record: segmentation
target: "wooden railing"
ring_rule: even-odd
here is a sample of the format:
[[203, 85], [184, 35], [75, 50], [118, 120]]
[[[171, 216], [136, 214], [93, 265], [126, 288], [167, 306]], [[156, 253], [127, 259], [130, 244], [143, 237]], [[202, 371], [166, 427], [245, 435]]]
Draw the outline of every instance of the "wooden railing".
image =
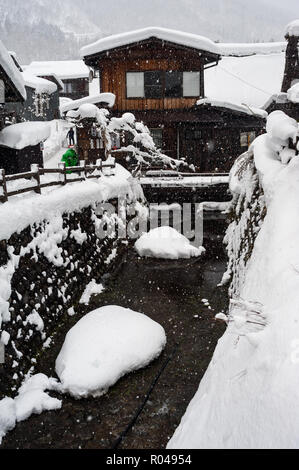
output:
[[[41, 195], [41, 190], [48, 187], [65, 185], [69, 183], [80, 182], [93, 178], [98, 178], [102, 176], [111, 176], [115, 174], [115, 163], [107, 163], [100, 160], [94, 165], [87, 165], [85, 161], [80, 161], [80, 166], [72, 167], [66, 167], [64, 163], [59, 163], [58, 168], [51, 169], [41, 168], [35, 164], [31, 165], [31, 171], [29, 172], [10, 175], [6, 175], [4, 170], [0, 168], [0, 203], [6, 202], [10, 197], [33, 191]], [[19, 180], [35, 180], [35, 185], [9, 191], [8, 187], [8, 183]], [[42, 177], [51, 174], [59, 174], [59, 180], [42, 182]], [[70, 178], [69, 174], [78, 174], [78, 178]], [[99, 174], [94, 174], [96, 170]]]

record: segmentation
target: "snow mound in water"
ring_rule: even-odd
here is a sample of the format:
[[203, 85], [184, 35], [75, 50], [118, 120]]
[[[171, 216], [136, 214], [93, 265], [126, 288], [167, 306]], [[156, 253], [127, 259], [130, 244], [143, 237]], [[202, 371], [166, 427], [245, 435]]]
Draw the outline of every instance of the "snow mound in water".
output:
[[139, 255], [143, 257], [148, 257], [168, 259], [181, 259], [179, 258], [187, 259], [200, 256], [206, 250], [202, 247], [197, 248], [192, 246], [189, 240], [172, 227], [164, 226], [151, 230], [150, 232], [143, 234], [135, 244], [135, 248]]
[[163, 327], [143, 314], [117, 306], [106, 306], [91, 312], [81, 319], [68, 333], [60, 353], [56, 361], [56, 371], [62, 383], [62, 389], [77, 398], [92, 396], [96, 397], [102, 395], [123, 376], [128, 373], [146, 366], [160, 355], [166, 344], [166, 336]]

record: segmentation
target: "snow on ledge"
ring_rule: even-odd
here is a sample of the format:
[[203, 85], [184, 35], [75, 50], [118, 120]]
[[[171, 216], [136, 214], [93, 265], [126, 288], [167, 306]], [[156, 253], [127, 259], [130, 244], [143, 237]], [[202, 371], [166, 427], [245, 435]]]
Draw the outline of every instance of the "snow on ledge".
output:
[[114, 94], [110, 93], [103, 93], [93, 96], [89, 96], [77, 100], [73, 100], [69, 102], [63, 103], [60, 107], [60, 112], [63, 113], [73, 110], [79, 109], [81, 105], [88, 104], [90, 104], [107, 103], [110, 108], [114, 106], [116, 98]]
[[220, 53], [217, 45], [211, 40], [205, 37], [180, 31], [158, 27], [150, 27], [146, 28], [110, 36], [102, 39], [81, 48], [81, 56], [84, 57], [119, 47], [128, 45], [154, 37], [169, 42], [209, 52], [216, 54]]
[[210, 106], [226, 108], [232, 110], [250, 115], [266, 119], [268, 115], [268, 113], [264, 110], [257, 108], [241, 104], [237, 104], [221, 101], [214, 100], [207, 98], [202, 99], [198, 100], [196, 104], [199, 106], [204, 105], [210, 105]]
[[75, 211], [79, 211], [88, 206], [118, 197], [128, 197], [128, 199], [133, 201], [144, 198], [142, 188], [121, 165], [116, 164], [115, 175], [107, 177], [103, 176], [96, 179], [75, 183], [70, 183], [64, 186], [53, 189], [49, 189], [47, 193], [40, 195], [35, 194], [15, 200], [13, 198], [4, 203], [0, 204], [0, 240], [8, 240], [13, 233], [19, 233], [27, 227], [35, 223], [39, 223], [45, 220], [49, 220], [59, 215], [71, 213]]
[[51, 131], [51, 126], [49, 122], [34, 121], [36, 122], [28, 122], [20, 123], [8, 126], [3, 129], [0, 133], [0, 145], [11, 148], [18, 149], [22, 149], [29, 146], [34, 146], [46, 140], [50, 137]]

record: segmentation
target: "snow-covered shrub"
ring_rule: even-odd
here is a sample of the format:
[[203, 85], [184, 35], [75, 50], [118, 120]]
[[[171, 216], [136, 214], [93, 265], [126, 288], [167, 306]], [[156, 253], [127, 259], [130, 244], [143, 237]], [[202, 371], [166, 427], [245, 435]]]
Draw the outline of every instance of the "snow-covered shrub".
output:
[[241, 155], [236, 161], [230, 173], [230, 189], [233, 194], [233, 198], [228, 210], [230, 222], [224, 240], [227, 250], [229, 260], [227, 270], [223, 277], [223, 283], [230, 282], [229, 293], [231, 297], [238, 296], [241, 286], [244, 280], [246, 266], [251, 255], [256, 237], [259, 232], [262, 222], [266, 214], [266, 209], [263, 190], [260, 185], [258, 175], [255, 167], [252, 148], [249, 151]]
[[102, 137], [107, 156], [109, 155], [112, 149], [115, 136], [119, 137], [120, 142], [124, 144], [119, 150], [121, 152], [126, 152], [132, 156], [136, 162], [138, 166], [143, 165], [147, 166], [154, 161], [159, 162], [168, 166], [175, 168], [180, 165], [184, 164], [183, 161], [173, 159], [165, 155], [157, 148], [149, 131], [148, 127], [141, 122], [136, 121], [135, 116], [131, 113], [124, 113], [121, 118], [111, 117], [108, 109], [99, 109], [96, 105], [88, 103], [81, 105], [77, 111], [69, 111], [66, 118], [80, 127], [84, 119], [93, 119], [95, 123], [98, 132]]

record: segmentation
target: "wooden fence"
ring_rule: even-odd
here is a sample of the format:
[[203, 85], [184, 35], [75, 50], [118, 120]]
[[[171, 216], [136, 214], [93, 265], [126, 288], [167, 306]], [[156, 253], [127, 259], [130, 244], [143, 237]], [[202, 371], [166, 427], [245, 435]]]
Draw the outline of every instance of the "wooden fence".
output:
[[[31, 165], [31, 170], [30, 172], [11, 175], [6, 175], [4, 170], [0, 168], [0, 202], [6, 202], [10, 197], [33, 191], [41, 195], [41, 190], [48, 187], [65, 185], [69, 183], [80, 182], [93, 178], [98, 178], [102, 176], [111, 176], [115, 174], [115, 163], [107, 163], [100, 160], [94, 165], [87, 165], [85, 161], [80, 161], [80, 166], [72, 167], [66, 167], [64, 163], [59, 163], [58, 168], [50, 169], [41, 168], [35, 164]], [[8, 183], [12, 181], [23, 180], [35, 180], [35, 185], [9, 191], [8, 188]], [[41, 177], [50, 174], [59, 174], [59, 180], [42, 182]], [[76, 178], [69, 178], [70, 173], [80, 175]], [[100, 174], [94, 174], [96, 171], [101, 172]]]

